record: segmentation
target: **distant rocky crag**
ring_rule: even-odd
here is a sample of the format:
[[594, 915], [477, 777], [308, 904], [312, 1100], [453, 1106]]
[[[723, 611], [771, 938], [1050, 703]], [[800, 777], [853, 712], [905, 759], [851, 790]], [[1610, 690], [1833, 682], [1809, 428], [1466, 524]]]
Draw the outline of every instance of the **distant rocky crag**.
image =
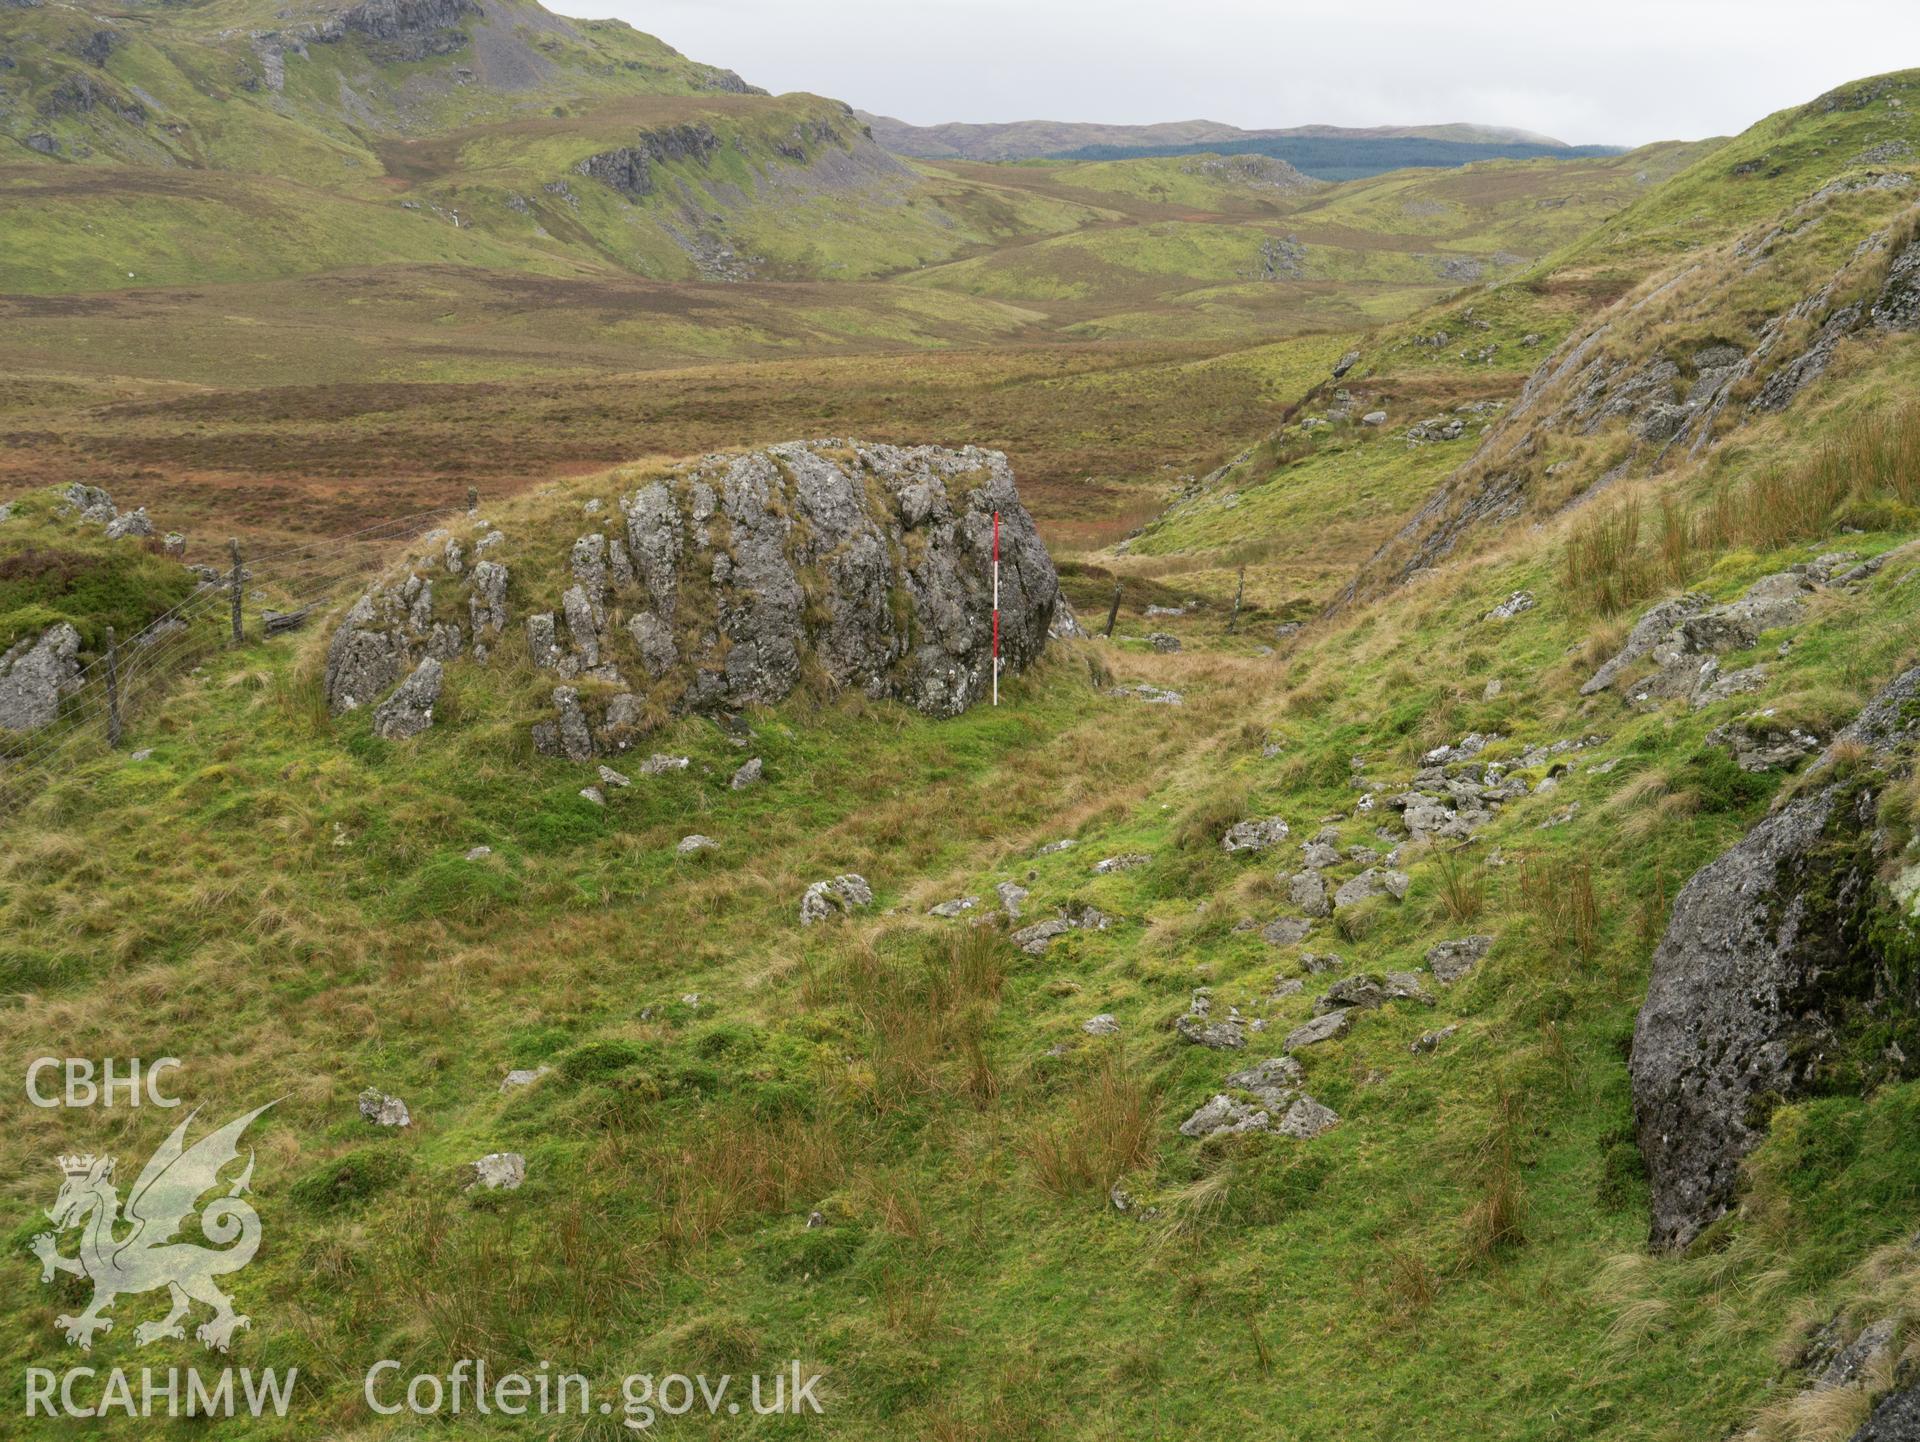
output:
[[424, 537], [400, 566], [355, 602], [330, 639], [323, 682], [334, 713], [373, 706], [375, 731], [396, 740], [428, 729], [448, 666], [533, 667], [545, 705], [529, 720], [538, 749], [579, 761], [623, 750], [660, 720], [687, 714], [721, 715], [780, 701], [801, 688], [902, 701], [931, 716], [955, 716], [991, 690], [993, 514], [1000, 514], [1002, 674], [1018, 673], [1040, 656], [1050, 632], [1073, 627], [1052, 564], [999, 451], [812, 441], [707, 457], [667, 470], [616, 472], [537, 509], [538, 521], [513, 523], [514, 536], [478, 516]]

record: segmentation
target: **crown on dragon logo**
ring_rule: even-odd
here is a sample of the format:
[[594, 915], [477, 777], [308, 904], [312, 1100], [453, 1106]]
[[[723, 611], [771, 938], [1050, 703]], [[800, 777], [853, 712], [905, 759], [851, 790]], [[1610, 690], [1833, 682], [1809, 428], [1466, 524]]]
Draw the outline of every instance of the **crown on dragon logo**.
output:
[[61, 1155], [57, 1157], [57, 1164], [63, 1173], [71, 1177], [81, 1177], [89, 1174], [96, 1160], [92, 1153], [70, 1155]]

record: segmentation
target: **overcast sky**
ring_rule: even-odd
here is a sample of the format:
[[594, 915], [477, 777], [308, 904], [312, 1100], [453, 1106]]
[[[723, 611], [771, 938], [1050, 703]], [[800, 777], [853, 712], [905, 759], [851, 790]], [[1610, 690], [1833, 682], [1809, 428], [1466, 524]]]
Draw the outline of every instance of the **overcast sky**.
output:
[[1354, 125], [1472, 121], [1538, 130], [1573, 143], [1639, 143], [1737, 132], [1764, 115], [1861, 76], [1920, 64], [1920, 5], [1911, 0], [1497, 0], [1379, 0], [1363, 5], [1287, 0], [725, 0], [547, 0], [551, 8], [578, 16], [617, 16], [701, 61], [724, 66], [773, 91], [808, 90], [920, 124], [1040, 118], [1128, 123], [1207, 118], [1255, 128], [1315, 123]]

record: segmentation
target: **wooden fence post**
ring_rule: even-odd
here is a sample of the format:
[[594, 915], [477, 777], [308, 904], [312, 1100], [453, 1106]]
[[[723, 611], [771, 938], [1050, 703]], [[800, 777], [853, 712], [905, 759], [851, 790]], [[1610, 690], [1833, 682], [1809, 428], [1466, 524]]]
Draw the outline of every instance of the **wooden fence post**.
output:
[[1238, 583], [1229, 622], [1227, 628], [1227, 634], [1235, 634], [1237, 627], [1237, 620], [1241, 608], [1244, 585], [1245, 566], [1239, 569]]
[[110, 625], [106, 628], [105, 678], [109, 747], [116, 748], [120, 745], [122, 734], [117, 666], [117, 648], [115, 628]]
[[240, 551], [237, 539], [230, 538], [229, 546], [232, 566], [230, 580], [230, 600], [232, 644], [237, 647], [243, 643], [244, 637], [242, 618], [242, 568]]
[[1121, 582], [1116, 581], [1109, 611], [1104, 630], [1104, 637], [1111, 638], [1114, 630], [1120, 605], [1122, 590]]

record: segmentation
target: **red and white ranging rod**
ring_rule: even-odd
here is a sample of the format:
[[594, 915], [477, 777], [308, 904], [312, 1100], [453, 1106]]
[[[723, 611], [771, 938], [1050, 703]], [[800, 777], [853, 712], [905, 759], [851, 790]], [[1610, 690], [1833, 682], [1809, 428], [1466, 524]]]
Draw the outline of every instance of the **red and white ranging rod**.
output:
[[992, 650], [993, 669], [992, 682], [992, 704], [997, 707], [998, 701], [998, 679], [1000, 671], [1000, 620], [999, 603], [1000, 581], [1000, 514], [997, 510], [993, 514], [993, 534], [992, 553], [993, 575]]

